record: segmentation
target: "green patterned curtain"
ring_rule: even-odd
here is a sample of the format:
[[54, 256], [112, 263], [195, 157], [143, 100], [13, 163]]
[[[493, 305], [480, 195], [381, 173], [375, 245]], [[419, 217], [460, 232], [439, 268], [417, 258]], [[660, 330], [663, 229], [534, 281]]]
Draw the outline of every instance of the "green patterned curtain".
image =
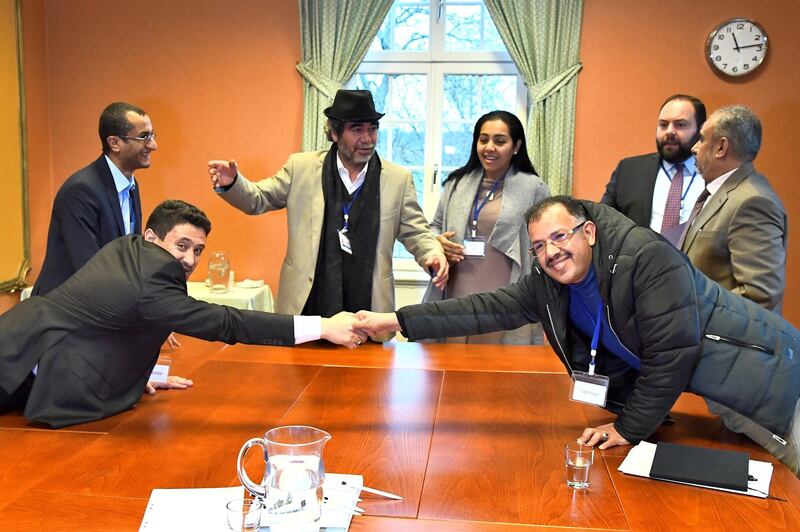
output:
[[571, 194], [572, 181], [577, 74], [582, 65], [579, 61], [579, 45], [583, 0], [485, 0], [487, 8], [505, 44], [528, 88], [532, 103], [527, 126], [528, 147], [536, 169], [548, 184], [553, 194]]
[[297, 65], [297, 69], [304, 78], [304, 115], [302, 149], [308, 151], [326, 148], [329, 144], [325, 137], [323, 129], [325, 120], [322, 110], [331, 105], [337, 90], [352, 77], [365, 55], [392, 5], [392, 0], [299, 0], [302, 49], [302, 62]]

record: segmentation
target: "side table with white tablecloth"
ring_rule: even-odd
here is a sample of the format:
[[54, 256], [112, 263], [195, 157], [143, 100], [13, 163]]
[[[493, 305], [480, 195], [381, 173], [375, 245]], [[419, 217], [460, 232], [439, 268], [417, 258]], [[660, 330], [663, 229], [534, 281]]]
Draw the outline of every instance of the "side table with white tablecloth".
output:
[[[226, 293], [219, 293], [211, 292], [210, 288], [202, 282], [187, 282], [188, 295], [196, 299], [212, 303], [227, 305], [236, 308], [248, 310], [256, 310], [270, 312], [274, 312], [274, 305], [270, 286], [265, 284], [258, 287], [250, 288], [234, 287]], [[32, 287], [26, 287], [20, 293], [20, 301], [30, 298]]]
[[210, 288], [203, 282], [187, 282], [188, 295], [196, 299], [212, 303], [225, 305], [246, 310], [254, 310], [270, 312], [274, 312], [274, 307], [272, 293], [270, 287], [265, 284], [261, 286], [252, 288], [244, 288], [236, 286], [224, 293], [220, 293], [212, 292]]

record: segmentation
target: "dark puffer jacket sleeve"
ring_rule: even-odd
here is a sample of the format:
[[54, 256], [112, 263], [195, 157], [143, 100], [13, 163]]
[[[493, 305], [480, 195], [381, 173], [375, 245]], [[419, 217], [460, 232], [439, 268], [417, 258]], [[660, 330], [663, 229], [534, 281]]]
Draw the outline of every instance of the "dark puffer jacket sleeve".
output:
[[[657, 428], [687, 385], [699, 354], [702, 327], [699, 321], [698, 305], [691, 267], [681, 254], [675, 252], [667, 242], [659, 239], [649, 241], [632, 251], [628, 258], [632, 261], [612, 283], [612, 299], [633, 300], [632, 323], [627, 324], [628, 328], [634, 327], [641, 344], [637, 354], [641, 359], [640, 375], [614, 427], [625, 439], [634, 444], [650, 436]], [[614, 292], [628, 290], [628, 294]]]
[[532, 291], [530, 276], [525, 276], [518, 282], [492, 292], [477, 293], [468, 296], [425, 304], [405, 306], [396, 313], [404, 336], [413, 341], [422, 339], [480, 334], [502, 330], [510, 330], [540, 320], [535, 309], [536, 299]]

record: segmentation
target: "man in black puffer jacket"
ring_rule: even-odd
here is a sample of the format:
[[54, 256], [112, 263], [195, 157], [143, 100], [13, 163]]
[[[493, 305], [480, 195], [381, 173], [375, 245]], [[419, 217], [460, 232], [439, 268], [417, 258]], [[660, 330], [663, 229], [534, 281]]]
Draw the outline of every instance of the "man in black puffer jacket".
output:
[[800, 375], [800, 332], [778, 315], [724, 289], [694, 268], [685, 256], [652, 230], [640, 227], [608, 206], [556, 195], [532, 207], [526, 218], [536, 260], [532, 272], [516, 283], [492, 292], [422, 305], [407, 306], [392, 314], [359, 312], [360, 322], [353, 325], [371, 333], [399, 330], [410, 339], [466, 335], [516, 328], [528, 322], [540, 321], [553, 348], [572, 375], [589, 370], [593, 332], [598, 333], [595, 373], [609, 378], [606, 407], [619, 415], [614, 423], [584, 430], [581, 440], [601, 448], [637, 443], [654, 433], [683, 390], [700, 394], [731, 429], [746, 434], [798, 473], [798, 463]]

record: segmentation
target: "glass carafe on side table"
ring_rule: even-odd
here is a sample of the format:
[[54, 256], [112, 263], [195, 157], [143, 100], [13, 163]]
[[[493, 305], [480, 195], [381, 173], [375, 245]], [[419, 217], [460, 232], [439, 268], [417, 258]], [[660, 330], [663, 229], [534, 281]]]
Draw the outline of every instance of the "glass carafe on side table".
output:
[[215, 252], [209, 257], [208, 266], [208, 283], [212, 292], [219, 293], [225, 293], [228, 289], [228, 285], [230, 266], [229, 260], [224, 252]]

